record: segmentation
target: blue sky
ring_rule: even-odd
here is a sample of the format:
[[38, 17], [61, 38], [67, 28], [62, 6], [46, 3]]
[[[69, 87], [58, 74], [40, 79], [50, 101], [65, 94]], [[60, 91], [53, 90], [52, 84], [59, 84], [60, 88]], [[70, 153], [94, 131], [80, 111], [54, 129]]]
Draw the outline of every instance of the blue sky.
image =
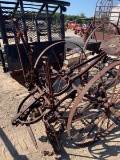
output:
[[66, 14], [73, 15], [80, 15], [80, 13], [84, 13], [86, 17], [93, 17], [94, 16], [95, 8], [97, 1], [98, 0], [66, 0], [64, 1], [70, 2], [70, 6], [68, 7], [67, 8]]
[[[67, 8], [67, 12], [66, 10], [65, 14], [74, 15], [81, 15], [79, 14], [84, 13], [86, 17], [93, 17], [94, 16], [95, 8], [96, 4], [98, 0], [62, 0], [65, 1], [70, 2], [70, 6], [68, 7]], [[12, 1], [17, 1], [15, 0], [11, 0]], [[11, 1], [9, 0], [7, 0], [7, 1]]]

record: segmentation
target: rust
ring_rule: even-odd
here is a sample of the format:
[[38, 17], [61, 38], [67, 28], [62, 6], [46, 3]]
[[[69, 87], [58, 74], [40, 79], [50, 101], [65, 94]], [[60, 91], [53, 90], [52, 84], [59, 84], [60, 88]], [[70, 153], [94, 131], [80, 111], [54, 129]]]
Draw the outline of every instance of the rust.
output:
[[[22, 101], [18, 107], [16, 115], [12, 120], [12, 125], [26, 125], [27, 128], [34, 145], [37, 149], [37, 141], [32, 130], [31, 125], [40, 121], [44, 123], [48, 140], [52, 146], [55, 153], [59, 155], [62, 149], [61, 138], [62, 134], [67, 133], [69, 139], [76, 145], [83, 146], [97, 141], [103, 137], [116, 125], [116, 123], [120, 118], [119, 104], [120, 94], [120, 32], [118, 22], [116, 24], [109, 21], [100, 21], [99, 25], [96, 22], [97, 18], [95, 16], [94, 22], [94, 26], [89, 35], [85, 35], [83, 49], [78, 44], [77, 46], [82, 51], [78, 53], [78, 60], [71, 64], [68, 64], [69, 56], [74, 57], [75, 49], [74, 47], [70, 55], [65, 54], [61, 49], [61, 45], [67, 52], [67, 43], [64, 39], [64, 35], [62, 35], [62, 40], [51, 43], [51, 36], [50, 23], [47, 32], [50, 45], [47, 45], [40, 53], [36, 55], [36, 49], [33, 41], [33, 37], [29, 36], [31, 43], [28, 43], [26, 28], [25, 25], [23, 32], [19, 27], [17, 20], [15, 19], [7, 21], [7, 23], [11, 23], [14, 27], [15, 45], [16, 45], [26, 87], [28, 88], [29, 94]], [[90, 43], [94, 47], [95, 44], [98, 49], [92, 50], [92, 58], [88, 57], [85, 52], [89, 47]], [[23, 61], [22, 52], [20, 47], [21, 43], [26, 55], [29, 64], [26, 68], [26, 65]], [[96, 10], [97, 11], [99, 4], [103, 5], [103, 0], [102, 3], [97, 3]], [[37, 32], [38, 43], [40, 41], [40, 37]], [[91, 38], [94, 39], [95, 43], [91, 43], [90, 42]], [[117, 58], [111, 58], [114, 54]], [[111, 3], [108, 8], [113, 7]], [[106, 12], [103, 9], [100, 13]], [[45, 151], [45, 155], [50, 154]], [[49, 21], [48, 14], [47, 15], [47, 20]], [[60, 6], [56, 0], [56, 4]], [[63, 29], [61, 26], [61, 34]], [[64, 2], [63, 4], [70, 5]], [[76, 46], [75, 42], [73, 46]], [[108, 13], [112, 13], [112, 11]]]
[[[77, 145], [83, 145], [87, 144], [92, 143], [100, 139], [100, 136], [103, 136], [104, 133], [106, 133], [109, 127], [109, 121], [107, 124], [107, 128], [105, 132], [101, 134], [101, 129], [105, 120], [110, 119], [110, 115], [113, 115], [119, 119], [120, 113], [113, 107], [117, 104], [115, 100], [117, 100], [119, 96], [119, 89], [116, 95], [116, 87], [119, 83], [119, 69], [117, 69], [113, 75], [110, 73], [114, 72], [115, 68], [120, 65], [120, 61], [114, 61], [105, 67], [104, 64], [104, 58], [108, 55], [103, 48], [100, 54], [88, 60], [83, 61], [81, 64], [77, 64], [70, 67], [65, 70], [61, 69], [57, 70], [55, 66], [51, 66], [51, 64], [48, 57], [44, 56], [44, 53], [60, 42], [59, 42], [52, 45], [45, 49], [35, 62], [34, 69], [39, 73], [34, 76], [38, 76], [37, 77], [34, 82], [34, 89], [22, 102], [19, 107], [17, 114], [12, 121], [12, 124], [15, 125], [21, 124], [27, 126], [42, 120], [45, 125], [46, 131], [47, 136], [53, 148], [55, 153], [60, 153], [61, 149], [60, 138], [62, 133], [67, 129], [67, 133], [69, 138]], [[82, 128], [80, 127], [74, 135], [72, 133], [71, 126], [77, 125], [75, 124], [81, 122], [86, 119], [91, 121]], [[115, 85], [114, 90], [112, 96], [115, 104], [109, 102], [108, 89]], [[70, 103], [62, 108], [61, 104], [66, 102], [67, 99], [71, 99]], [[31, 130], [30, 135], [35, 145], [36, 145], [36, 140], [34, 139], [34, 135]], [[73, 141], [80, 135], [82, 139], [79, 143]], [[43, 61], [42, 65], [39, 70], [37, 66], [41, 58]], [[93, 132], [94, 135], [92, 140], [86, 142], [89, 137]], [[89, 129], [86, 136], [82, 137], [82, 133], [87, 129]], [[90, 102], [83, 107], [82, 108], [82, 104], [86, 103]], [[69, 112], [69, 115], [65, 116], [66, 112]], [[97, 73], [94, 75], [93, 69]], [[25, 106], [26, 101], [30, 101]], [[57, 130], [55, 129], [57, 125], [59, 126]], [[32, 101], [28, 100], [33, 97]], [[85, 113], [89, 111], [91, 113]], [[96, 130], [95, 134], [94, 130]]]

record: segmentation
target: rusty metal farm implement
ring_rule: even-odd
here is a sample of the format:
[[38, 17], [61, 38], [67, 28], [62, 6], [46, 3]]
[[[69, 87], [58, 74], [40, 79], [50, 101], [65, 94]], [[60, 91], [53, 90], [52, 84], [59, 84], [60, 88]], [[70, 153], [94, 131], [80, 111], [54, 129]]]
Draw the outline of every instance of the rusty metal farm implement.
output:
[[[32, 88], [29, 95], [22, 101], [17, 110], [17, 114], [12, 121], [12, 125], [17, 125], [21, 124], [27, 126], [32, 139], [35, 146], [37, 145], [33, 134], [30, 128], [30, 125], [42, 120], [45, 125], [47, 136], [56, 153], [60, 152], [61, 148], [60, 139], [62, 133], [67, 132], [69, 138], [77, 145], [83, 145], [91, 143], [97, 141], [106, 135], [111, 129], [115, 127], [120, 117], [120, 113], [119, 109], [120, 103], [120, 62], [119, 58], [120, 50], [120, 35], [115, 35], [110, 37], [109, 37], [103, 41], [100, 46], [100, 53], [89, 60], [85, 60], [85, 53], [81, 54], [80, 59], [80, 63], [72, 65], [68, 67], [66, 65], [61, 68], [60, 64], [56, 56], [56, 66], [52, 65], [53, 60], [44, 55], [49, 49], [54, 51], [54, 46], [60, 43], [65, 43], [64, 41], [55, 43], [46, 48], [38, 57], [35, 63], [31, 65], [31, 70], [29, 76], [31, 80], [29, 84]], [[30, 46], [29, 50], [28, 55], [32, 57], [33, 51]], [[20, 30], [17, 34], [22, 37]], [[23, 40], [24, 45], [25, 47], [25, 43]]]
[[[85, 53], [89, 39], [90, 40], [91, 37], [95, 37], [97, 32], [105, 25], [103, 23], [95, 27], [88, 38], [85, 44], [81, 49], [81, 53], [78, 58], [78, 61], [68, 66], [66, 58], [63, 63], [62, 55], [60, 53], [58, 56], [56, 48], [61, 44], [65, 44], [64, 40], [56, 42], [50, 45], [44, 49], [34, 62], [33, 60], [34, 50], [34, 46], [28, 45], [24, 39], [23, 34], [17, 26], [17, 22], [13, 18], [12, 22], [17, 30], [16, 39], [16, 43], [18, 52], [21, 62], [24, 77], [26, 84], [29, 89], [30, 93], [23, 99], [18, 108], [16, 116], [12, 120], [12, 125], [26, 125], [30, 134], [32, 141], [37, 148], [35, 137], [31, 129], [31, 125], [39, 121], [43, 121], [45, 127], [48, 140], [51, 144], [53, 148], [55, 153], [60, 153], [61, 149], [61, 145], [60, 140], [63, 132], [67, 132], [68, 137], [75, 145], [82, 146], [95, 142], [101, 139], [113, 129], [117, 124], [120, 118], [120, 58], [120, 43], [119, 26], [109, 22], [109, 28], [114, 28], [115, 33], [111, 32], [111, 35], [109, 30], [108, 36], [104, 38], [100, 44], [98, 49], [98, 53], [91, 58], [88, 58]], [[19, 45], [20, 38], [22, 42], [30, 63], [29, 73], [25, 74], [24, 71], [25, 71], [24, 66], [22, 62], [21, 54]], [[49, 51], [52, 51], [52, 56], [48, 55]]]

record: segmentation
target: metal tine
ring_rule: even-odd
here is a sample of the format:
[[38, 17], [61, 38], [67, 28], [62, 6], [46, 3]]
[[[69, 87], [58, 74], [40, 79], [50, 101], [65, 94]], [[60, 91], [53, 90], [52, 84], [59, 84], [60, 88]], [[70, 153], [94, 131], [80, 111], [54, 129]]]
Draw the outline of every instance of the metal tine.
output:
[[26, 125], [28, 132], [33, 143], [36, 149], [38, 148], [38, 146], [34, 135], [32, 129], [30, 125]]

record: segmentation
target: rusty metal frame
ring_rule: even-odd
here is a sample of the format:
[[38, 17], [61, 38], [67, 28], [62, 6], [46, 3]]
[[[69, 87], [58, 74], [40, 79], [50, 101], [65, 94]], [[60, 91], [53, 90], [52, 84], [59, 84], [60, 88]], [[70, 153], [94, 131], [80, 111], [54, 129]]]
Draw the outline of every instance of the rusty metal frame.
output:
[[[61, 26], [61, 39], [64, 39], [64, 30], [62, 29], [64, 25], [61, 23], [64, 23], [64, 17], [62, 16], [64, 11], [65, 11], [65, 7], [70, 5], [70, 3], [69, 2], [61, 1], [54, 1], [56, 0], [48, 1], [49, 0], [45, 1], [41, 0], [39, 1], [35, 0], [31, 1], [27, 0], [21, 1], [23, 0], [17, 0], [17, 1], [13, 3], [14, 2], [9, 3], [6, 1], [1, 1], [0, 4], [1, 9], [0, 12], [1, 17], [0, 20], [14, 18], [15, 16], [16, 11], [17, 13], [18, 8], [20, 8], [20, 12], [22, 19], [23, 23], [23, 27], [24, 35], [26, 39], [27, 42], [28, 40], [28, 38], [26, 24], [25, 11], [31, 7], [27, 5], [30, 5], [32, 3], [31, 9], [32, 7], [34, 10], [34, 6], [37, 6], [37, 11], [34, 12], [38, 12], [36, 16], [36, 21], [39, 18], [38, 15], [42, 14], [43, 8], [45, 8], [46, 15], [48, 24], [47, 30], [48, 34], [48, 40], [51, 41], [51, 33], [48, 33], [51, 31], [50, 26], [51, 24], [50, 19], [59, 8], [60, 8]], [[5, 25], [4, 27], [0, 26], [1, 27], [3, 32], [2, 31], [3, 42], [4, 44], [8, 44], [7, 40], [7, 37], [5, 33]], [[6, 18], [3, 14], [3, 9], [7, 9], [6, 10], [4, 13], [6, 12], [7, 13], [7, 17]], [[13, 5], [12, 7], [4, 6], [4, 4], [9, 4]], [[47, 4], [51, 4], [55, 5], [53, 7]], [[9, 9], [11, 11], [6, 11]], [[28, 4], [24, 3], [27, 2]], [[39, 6], [40, 8], [40, 9], [38, 8]], [[53, 8], [54, 10], [51, 9]], [[3, 22], [2, 24], [4, 24]], [[5, 37], [6, 39], [4, 39]]]
[[[120, 9], [119, 3], [120, 5], [119, 0], [109, 0], [111, 1], [107, 0], [98, 0], [96, 4], [94, 19], [94, 20], [97, 26], [99, 20], [99, 23], [101, 23], [109, 20], [102, 18], [102, 16], [111, 17], [110, 22], [115, 23], [111, 20], [114, 18], [116, 18], [116, 22], [115, 22], [117, 26], [120, 26], [120, 14], [119, 7]], [[119, 8], [116, 10], [115, 12], [115, 8]]]
[[[65, 44], [64, 35], [62, 35], [63, 41], [59, 41], [55, 43], [50, 45], [44, 49], [33, 63], [33, 58], [34, 50], [32, 45], [28, 46], [26, 32], [22, 32], [17, 25], [17, 22], [14, 18], [12, 21], [16, 29], [15, 35], [16, 35], [15, 40], [22, 68], [25, 81], [27, 87], [30, 92], [28, 96], [26, 96], [20, 104], [18, 108], [16, 116], [12, 120], [12, 125], [26, 125], [31, 138], [36, 148], [37, 148], [37, 143], [33, 132], [32, 131], [31, 125], [40, 121], [44, 122], [47, 137], [52, 146], [55, 153], [60, 155], [61, 149], [60, 139], [63, 132], [67, 132], [69, 138], [75, 145], [82, 146], [86, 144], [91, 144], [97, 141], [111, 129], [115, 126], [117, 121], [120, 120], [120, 113], [119, 109], [120, 93], [120, 57], [119, 59], [120, 51], [120, 32], [118, 24], [111, 23], [117, 30], [117, 35], [111, 36], [101, 42], [99, 50], [99, 54], [89, 59], [88, 59], [84, 52], [86, 48], [88, 42], [94, 32], [99, 28], [104, 25], [103, 23], [94, 29], [86, 41], [79, 57], [79, 63], [76, 63], [68, 67], [67, 65], [63, 63], [63, 53], [57, 55], [54, 50], [55, 46], [61, 44]], [[30, 65], [29, 73], [26, 74], [26, 70], [22, 61], [21, 53], [19, 43], [20, 38], [21, 39], [29, 61]], [[50, 16], [48, 12], [48, 1], [45, 2], [47, 3], [42, 5], [37, 16], [45, 7], [48, 23], [48, 38], [51, 42], [51, 29], [49, 24]], [[53, 1], [49, 3], [55, 2], [60, 5], [61, 21], [61, 32], [63, 32], [64, 28], [62, 25], [62, 21], [63, 17], [62, 12], [65, 10], [64, 5], [68, 5], [68, 3], [61, 4], [60, 1]], [[108, 12], [110, 15], [111, 5], [113, 8], [113, 1], [109, 1], [110, 3], [107, 11], [105, 12], [97, 2], [96, 11], [99, 7], [100, 14]], [[103, 123], [107, 119], [106, 127], [107, 126], [105, 131], [101, 133]], [[55, 58], [54, 62], [52, 55], [48, 55], [45, 53], [52, 51]], [[21, 12], [24, 12], [23, 7], [22, 1], [19, 0], [21, 8]], [[108, 1], [103, 0], [99, 3], [105, 6]], [[114, 118], [112, 125], [108, 124], [111, 117]], [[67, 99], [72, 99], [69, 103], [63, 105]], [[93, 140], [89, 140], [89, 136], [92, 132], [93, 136]], [[110, 55], [118, 57], [115, 59], [111, 59]], [[112, 89], [112, 93], [106, 92], [110, 89]], [[76, 122], [80, 123], [76, 129]], [[79, 137], [79, 142], [74, 141]], [[32, 2], [38, 2], [38, 0], [32, 0]], [[59, 8], [57, 6], [53, 13]], [[24, 22], [24, 13], [22, 19]], [[96, 124], [95, 122], [96, 118], [98, 120]], [[26, 26], [22, 27], [27, 31], [26, 30]], [[96, 113], [96, 117], [90, 117], [95, 115]], [[72, 129], [76, 131], [72, 133]], [[89, 127], [88, 131], [85, 129]], [[96, 132], [93, 131], [97, 128]], [[29, 0], [24, 0], [27, 2]], [[16, 3], [16, 8], [18, 5]], [[84, 121], [87, 119], [89, 121]], [[85, 132], [85, 137], [84, 134], [84, 130]]]

